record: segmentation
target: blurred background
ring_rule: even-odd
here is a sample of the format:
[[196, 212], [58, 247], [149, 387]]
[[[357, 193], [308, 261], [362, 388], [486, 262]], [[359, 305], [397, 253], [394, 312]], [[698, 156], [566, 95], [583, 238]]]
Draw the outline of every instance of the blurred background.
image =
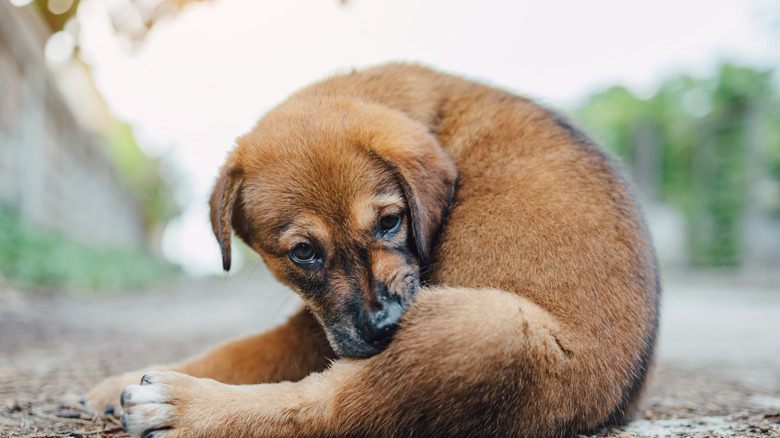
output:
[[231, 275], [222, 274], [220, 254], [208, 222], [207, 199], [218, 170], [237, 137], [249, 130], [259, 117], [300, 87], [332, 74], [394, 60], [419, 62], [531, 97], [565, 115], [616, 156], [635, 183], [661, 259], [664, 287], [656, 368], [636, 423], [598, 436], [778, 436], [780, 432], [780, 61], [780, 0], [656, 0], [648, 3], [619, 0], [206, 0], [0, 0], [0, 436], [122, 436], [119, 426], [99, 422], [77, 400], [101, 378], [153, 363], [175, 362], [227, 337], [265, 328], [284, 320], [298, 305], [294, 294], [270, 278], [258, 256], [235, 244]]
[[[636, 183], [665, 272], [773, 272], [780, 267], [780, 4], [773, 0], [662, 0], [640, 4], [616, 0], [535, 2], [483, 0], [380, 1], [376, 0], [292, 0], [275, 2], [251, 0], [0, 0], [0, 282], [22, 288], [111, 291], [143, 288], [182, 274], [195, 276], [220, 275], [219, 253], [207, 221], [207, 197], [219, 167], [234, 141], [264, 113], [296, 89], [331, 74], [393, 60], [415, 61], [527, 95], [566, 114], [620, 159]], [[258, 269], [260, 259], [243, 249], [236, 265]]]

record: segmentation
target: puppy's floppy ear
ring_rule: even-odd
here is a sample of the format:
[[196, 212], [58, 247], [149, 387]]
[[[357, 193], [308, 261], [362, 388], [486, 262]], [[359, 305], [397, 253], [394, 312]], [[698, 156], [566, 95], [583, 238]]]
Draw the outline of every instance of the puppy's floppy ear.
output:
[[440, 228], [454, 196], [457, 176], [457, 169], [452, 158], [431, 135], [417, 136], [412, 146], [404, 147], [375, 148], [375, 150], [382, 159], [395, 173], [405, 193], [410, 211], [412, 232], [418, 254], [423, 262], [428, 261], [435, 238]]
[[233, 166], [228, 162], [221, 170], [210, 198], [210, 218], [214, 234], [220, 246], [224, 270], [229, 271], [231, 264], [231, 229], [235, 222], [244, 223], [240, 203], [238, 199], [243, 176], [243, 172], [237, 167]]

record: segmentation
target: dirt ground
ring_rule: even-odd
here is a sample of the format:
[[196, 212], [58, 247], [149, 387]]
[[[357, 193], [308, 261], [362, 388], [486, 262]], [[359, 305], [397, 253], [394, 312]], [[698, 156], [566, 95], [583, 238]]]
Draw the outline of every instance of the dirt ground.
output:
[[[116, 421], [92, 418], [81, 409], [78, 399], [101, 378], [154, 363], [173, 361], [197, 352], [226, 337], [261, 330], [282, 321], [297, 305], [297, 297], [260, 273], [223, 279], [183, 280], [154, 290], [109, 297], [21, 292], [0, 284], [0, 437], [126, 437]], [[667, 276], [657, 363], [637, 419], [626, 426], [601, 431], [597, 437], [729, 436], [750, 437], [780, 437], [780, 274], [767, 271], [736, 274]]]

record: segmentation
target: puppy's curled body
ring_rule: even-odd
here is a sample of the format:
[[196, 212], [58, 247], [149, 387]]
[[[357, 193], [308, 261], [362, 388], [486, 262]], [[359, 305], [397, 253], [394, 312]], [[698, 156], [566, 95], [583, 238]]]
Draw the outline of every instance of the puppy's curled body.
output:
[[[349, 436], [568, 436], [625, 420], [634, 407], [652, 361], [660, 288], [654, 253], [637, 206], [624, 182], [598, 147], [552, 112], [507, 92], [414, 65], [392, 64], [330, 78], [301, 90], [263, 118], [230, 155], [212, 196], [212, 223], [228, 267], [231, 229], [262, 255], [275, 277], [300, 292], [309, 309], [278, 330], [327, 336], [334, 351], [314, 352], [312, 347], [272, 346], [296, 372], [252, 370], [238, 377], [187, 363], [169, 369], [230, 383], [256, 383], [300, 379], [302, 368], [314, 373], [297, 382], [236, 388], [163, 372], [153, 380], [160, 397], [184, 400], [154, 422], [132, 412], [125, 420], [132, 434], [159, 429], [161, 436]], [[364, 329], [390, 326], [397, 312], [404, 313], [389, 345], [372, 344]], [[359, 231], [381, 217], [376, 242]], [[224, 352], [197, 359], [212, 366], [217, 359], [229, 364]], [[305, 217], [304, 232], [293, 233], [292, 218]], [[379, 211], [354, 207], [386, 198]], [[313, 257], [295, 268], [296, 254]], [[209, 394], [211, 404], [196, 402], [200, 394]], [[143, 386], [125, 392], [130, 395], [149, 392]], [[327, 358], [343, 357], [324, 369]], [[141, 409], [129, 400], [125, 409]], [[274, 362], [266, 352], [261, 363]]]
[[[625, 183], [602, 151], [560, 117], [526, 99], [496, 89], [412, 65], [391, 65], [328, 79], [301, 91], [296, 97], [316, 95], [349, 96], [359, 101], [376, 102], [398, 110], [424, 125], [452, 157], [459, 172], [458, 188], [430, 265], [431, 284], [474, 289], [494, 288], [518, 295], [534, 312], [519, 306], [518, 321], [526, 314], [543, 315], [535, 328], [554, 341], [538, 351], [521, 348], [492, 364], [497, 369], [474, 371], [486, 374], [486, 384], [474, 391], [453, 396], [484, 400], [497, 384], [512, 387], [511, 394], [488, 402], [485, 410], [494, 412], [495, 422], [475, 421], [477, 430], [488, 432], [490, 422], [498, 428], [491, 435], [552, 436], [588, 430], [603, 424], [621, 422], [632, 409], [651, 363], [656, 334], [660, 286], [654, 253], [641, 215]], [[454, 356], [468, 349], [485, 356], [472, 358], [478, 363], [489, 362], [491, 346], [462, 326], [452, 337], [468, 337], [467, 345], [440, 354]], [[498, 316], [509, 309], [492, 311], [478, 299], [469, 310], [482, 319], [473, 324], [506, 327]], [[473, 417], [476, 411], [466, 407], [462, 416], [448, 414], [453, 418]], [[449, 370], [464, 366], [453, 357]], [[430, 333], [420, 333], [430, 339], [438, 336], [432, 326]], [[396, 407], [404, 413], [405, 403]]]

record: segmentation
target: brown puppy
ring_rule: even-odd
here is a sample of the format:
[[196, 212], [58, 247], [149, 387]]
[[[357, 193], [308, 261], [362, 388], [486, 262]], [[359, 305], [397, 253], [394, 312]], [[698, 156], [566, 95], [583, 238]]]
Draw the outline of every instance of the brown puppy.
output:
[[[308, 307], [273, 331], [226, 344], [201, 357], [145, 375], [140, 385], [131, 385], [122, 393], [123, 423], [132, 436], [159, 437], [372, 436], [565, 436], [624, 420], [637, 399], [651, 361], [656, 332], [659, 283], [653, 251], [635, 202], [601, 151], [553, 113], [509, 93], [413, 65], [388, 65], [332, 78], [304, 89], [265, 116], [252, 131], [241, 138], [222, 170], [211, 199], [211, 221], [222, 250], [225, 270], [229, 268], [231, 229], [261, 255], [274, 276], [300, 293]], [[136, 372], [108, 380], [89, 394], [89, 405], [98, 410], [115, 404], [121, 387], [144, 374]]]

